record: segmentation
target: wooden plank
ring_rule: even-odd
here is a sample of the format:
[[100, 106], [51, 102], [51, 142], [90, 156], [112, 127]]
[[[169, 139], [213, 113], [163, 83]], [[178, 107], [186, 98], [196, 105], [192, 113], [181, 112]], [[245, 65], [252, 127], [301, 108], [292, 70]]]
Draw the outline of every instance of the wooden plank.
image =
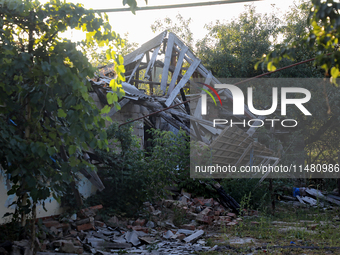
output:
[[236, 163], [235, 166], [238, 166], [242, 161], [247, 154], [251, 149], [253, 147], [253, 143], [250, 143], [248, 146]]
[[178, 76], [180, 73], [183, 63], [184, 57], [187, 51], [188, 51], [188, 47], [186, 46], [185, 45], [182, 49], [178, 58], [176, 66], [168, 89], [168, 93], [166, 94], [170, 95], [173, 90], [175, 86], [175, 84], [177, 80]]
[[154, 64], [157, 58], [158, 54], [159, 51], [161, 46], [160, 46], [155, 49], [154, 50], [150, 61], [149, 62], [145, 72], [145, 76], [143, 76], [147, 79], [150, 79], [151, 75], [148, 74], [151, 73], [153, 68], [154, 68]]
[[314, 199], [310, 197], [304, 196], [301, 197], [301, 198], [303, 201], [308, 203], [313, 206], [317, 205], [317, 200]]
[[296, 197], [300, 203], [305, 204], [305, 203], [299, 195], [296, 196]]
[[141, 62], [144, 57], [145, 53], [143, 53], [143, 55], [137, 62], [132, 72], [128, 81], [126, 82], [129, 83], [130, 83], [131, 80], [138, 68]]
[[174, 39], [175, 35], [173, 33], [169, 33], [169, 35], [166, 50], [165, 54], [164, 65], [162, 74], [161, 85], [161, 89], [165, 95], [169, 69], [172, 54], [174, 43]]
[[[239, 143], [239, 138], [244, 132], [236, 127], [232, 127], [228, 126], [230, 127], [224, 129], [218, 137], [213, 141], [209, 147], [216, 152], [213, 154], [213, 158], [217, 158], [221, 157], [235, 159], [235, 162], [234, 160], [230, 160], [226, 162], [223, 163], [233, 165], [236, 163], [239, 156], [236, 152], [241, 149], [243, 149], [236, 145]], [[225, 149], [233, 151], [233, 152], [226, 153], [226, 152], [222, 150], [220, 149]]]
[[307, 188], [306, 191], [308, 194], [316, 197], [320, 199], [323, 199], [327, 201], [335, 204], [339, 206], [340, 206], [340, 201], [337, 200], [329, 197], [324, 196], [320, 191], [315, 189]]
[[124, 57], [124, 64], [125, 66], [129, 64], [134, 62], [137, 55], [141, 54], [141, 53], [149, 51], [154, 48], [162, 44], [163, 41], [167, 33], [167, 31], [165, 31], [163, 32], [147, 42], [141, 45], [141, 47], [130, 53], [125, 56]]
[[[207, 77], [210, 71], [203, 66], [203, 64], [200, 64], [197, 69], [197, 70], [203, 77]], [[193, 61], [190, 59], [195, 59], [195, 57], [193, 53], [189, 50], [187, 53], [188, 57], [185, 57], [185, 60], [189, 63], [191, 64]], [[233, 99], [231, 92], [228, 90], [224, 89], [224, 90], [218, 92], [219, 94], [223, 92], [228, 98]], [[257, 117], [251, 113], [246, 105], [245, 106], [245, 113], [250, 116], [253, 120], [254, 119]], [[215, 84], [221, 84], [221, 83], [217, 78], [213, 76], [212, 78], [212, 82]], [[184, 45], [178, 38], [175, 41], [177, 45], [181, 46], [181, 44]]]
[[328, 194], [327, 197], [329, 197], [333, 199], [339, 200], [340, 202], [340, 197], [339, 196], [331, 195], [333, 194]]
[[275, 161], [279, 159], [280, 158], [267, 156], [261, 155], [254, 155], [254, 157], [257, 157], [265, 159], [275, 160]]
[[200, 63], [200, 60], [196, 59], [192, 65], [189, 68], [175, 88], [171, 93], [169, 97], [165, 103], [165, 105], [169, 107], [172, 103], [177, 95], [180, 91], [181, 88], [183, 88], [190, 78], [195, 71], [197, 67]]

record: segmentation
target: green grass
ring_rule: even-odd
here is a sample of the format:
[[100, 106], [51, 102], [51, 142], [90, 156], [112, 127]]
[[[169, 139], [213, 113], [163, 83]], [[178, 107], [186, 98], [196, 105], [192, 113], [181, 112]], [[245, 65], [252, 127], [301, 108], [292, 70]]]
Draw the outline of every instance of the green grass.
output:
[[[339, 215], [339, 210], [333, 210], [325, 211], [321, 208], [306, 208], [294, 209], [291, 207], [278, 205], [274, 215], [263, 213], [257, 217], [243, 217], [243, 221], [240, 221], [238, 225], [231, 227], [220, 227], [218, 237], [208, 239], [209, 246], [219, 245], [220, 246], [229, 246], [230, 249], [220, 252], [212, 252], [198, 253], [202, 255], [221, 254], [247, 254], [252, 249], [264, 246], [287, 246], [291, 245], [298, 246], [331, 247], [340, 247], [340, 222], [332, 220]], [[325, 254], [327, 249], [316, 250], [308, 249], [277, 248], [273, 249], [268, 248], [267, 254]], [[249, 243], [240, 245], [234, 244], [230, 244], [229, 240], [234, 237], [238, 237], [242, 238], [249, 237], [256, 239], [256, 243]], [[273, 225], [272, 221], [281, 221], [285, 223], [281, 225]], [[340, 254], [340, 249], [332, 250], [334, 254]], [[317, 225], [314, 229], [310, 229], [310, 225]], [[257, 221], [259, 224], [255, 225], [250, 222]], [[287, 231], [282, 231], [281, 228], [289, 228]], [[257, 254], [264, 254], [261, 249]]]

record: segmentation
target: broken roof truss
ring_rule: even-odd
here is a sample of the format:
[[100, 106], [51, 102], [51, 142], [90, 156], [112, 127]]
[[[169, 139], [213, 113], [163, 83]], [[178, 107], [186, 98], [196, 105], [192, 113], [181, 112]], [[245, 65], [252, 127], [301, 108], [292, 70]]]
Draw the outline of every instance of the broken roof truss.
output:
[[[195, 95], [188, 95], [184, 93], [185, 86], [189, 84], [198, 87], [205, 86], [198, 83], [195, 78], [199, 78], [205, 84], [212, 85], [221, 83], [201, 62], [185, 44], [173, 33], [165, 31], [155, 37], [141, 46], [141, 47], [124, 57], [125, 75], [127, 83], [123, 83], [123, 87], [127, 93], [126, 98], [133, 99], [135, 103], [146, 106], [152, 112], [157, 112], [164, 109], [167, 109], [157, 114], [172, 125], [178, 129], [181, 128], [188, 132], [196, 139], [205, 143], [213, 150], [218, 151], [218, 153], [214, 155], [218, 161], [234, 165], [249, 164], [251, 156], [258, 157], [262, 164], [267, 163], [271, 160], [278, 163], [279, 158], [273, 157], [274, 152], [263, 145], [255, 141], [252, 137], [257, 128], [251, 127], [247, 130], [243, 130], [237, 127], [221, 126], [214, 127], [212, 122], [203, 118], [201, 114], [201, 99], [200, 94], [196, 95], [196, 100], [194, 100]], [[109, 83], [108, 73], [112, 70], [112, 66], [108, 66], [102, 69], [101, 74], [107, 77], [101, 77], [99, 83]], [[230, 91], [225, 89], [216, 90], [220, 96], [225, 98], [232, 102], [232, 95]], [[242, 118], [255, 119], [260, 118], [253, 115], [245, 104], [245, 116]], [[149, 87], [149, 95], [146, 95], [145, 91], [139, 90], [142, 84]], [[179, 105], [168, 110], [167, 108], [175, 105]], [[159, 93], [155, 95], [156, 87]]]

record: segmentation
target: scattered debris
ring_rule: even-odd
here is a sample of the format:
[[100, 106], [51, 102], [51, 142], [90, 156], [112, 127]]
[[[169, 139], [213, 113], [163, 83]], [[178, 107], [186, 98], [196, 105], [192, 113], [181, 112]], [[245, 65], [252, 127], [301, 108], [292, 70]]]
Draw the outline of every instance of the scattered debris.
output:
[[334, 204], [338, 206], [340, 206], [340, 197], [333, 194], [324, 194], [320, 191], [312, 188], [306, 188], [302, 187], [300, 188], [294, 188], [293, 191], [293, 197], [285, 195], [281, 196], [280, 197], [281, 202], [287, 203], [291, 203], [294, 206], [317, 206], [325, 208], [330, 206], [327, 205], [329, 204]]
[[[226, 226], [235, 225], [241, 218], [237, 218], [236, 214], [229, 211], [212, 198], [206, 199], [202, 197], [198, 198], [193, 198], [190, 193], [183, 190], [178, 193], [177, 200], [165, 200], [154, 205], [148, 202], [144, 203], [144, 211], [149, 212], [149, 217], [141, 216], [135, 220], [131, 220], [122, 219], [116, 216], [110, 218], [105, 222], [97, 221], [97, 211], [103, 207], [101, 205], [80, 210], [76, 218], [72, 215], [59, 220], [55, 219], [47, 219], [42, 222], [41, 231], [45, 230], [46, 234], [40, 236], [38, 254], [42, 255], [49, 254], [111, 254], [123, 250], [129, 253], [138, 254], [146, 254], [151, 250], [157, 248], [157, 252], [166, 254], [170, 251], [174, 254], [189, 254], [201, 251], [209, 251], [211, 248], [207, 246], [204, 237], [207, 232], [203, 228], [219, 226], [223, 224]], [[187, 216], [194, 219], [189, 223], [175, 225], [172, 218], [167, 218], [169, 213], [174, 212], [174, 210], [180, 211]], [[15, 244], [19, 252], [26, 243], [23, 239], [23, 245]]]

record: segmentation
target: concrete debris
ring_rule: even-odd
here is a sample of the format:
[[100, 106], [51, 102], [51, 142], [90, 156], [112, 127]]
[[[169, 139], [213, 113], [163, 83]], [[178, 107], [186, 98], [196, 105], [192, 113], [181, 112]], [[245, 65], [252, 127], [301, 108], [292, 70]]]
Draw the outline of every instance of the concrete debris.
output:
[[[60, 219], [53, 218], [43, 220], [41, 227], [41, 231], [46, 235], [39, 235], [40, 240], [36, 239], [39, 244], [39, 253], [60, 254], [114, 254], [121, 250], [133, 254], [150, 254], [169, 254], [169, 250], [173, 254], [190, 254], [204, 251], [208, 251], [212, 248], [205, 246], [206, 242], [203, 238], [209, 226], [213, 227], [217, 224], [227, 226], [231, 223], [234, 225], [242, 219], [231, 213], [212, 198], [208, 199], [202, 198], [193, 198], [191, 194], [182, 189], [182, 191], [177, 191], [176, 200], [167, 200], [154, 204], [147, 202], [143, 204], [144, 210], [148, 214], [140, 214], [139, 218], [135, 219], [123, 219], [114, 215], [105, 222], [101, 216], [96, 214], [103, 207], [100, 205], [84, 209], [82, 209], [75, 218], [74, 214]], [[176, 219], [174, 214], [177, 210], [182, 216], [183, 219], [180, 224]], [[18, 251], [21, 249], [18, 245]]]
[[139, 240], [137, 231], [130, 231], [132, 232], [127, 232], [125, 235], [125, 237], [127, 241], [127, 242], [131, 243], [135, 246], [139, 246], [137, 245], [141, 244], [141, 241]]
[[190, 243], [188, 242], [192, 243], [198, 239], [202, 236], [204, 235], [204, 231], [202, 230], [200, 230], [191, 235], [185, 238], [184, 240], [186, 243]]
[[173, 235], [174, 237], [174, 233], [170, 230], [169, 230], [163, 234], [163, 237], [166, 239], [168, 239], [172, 237]]

